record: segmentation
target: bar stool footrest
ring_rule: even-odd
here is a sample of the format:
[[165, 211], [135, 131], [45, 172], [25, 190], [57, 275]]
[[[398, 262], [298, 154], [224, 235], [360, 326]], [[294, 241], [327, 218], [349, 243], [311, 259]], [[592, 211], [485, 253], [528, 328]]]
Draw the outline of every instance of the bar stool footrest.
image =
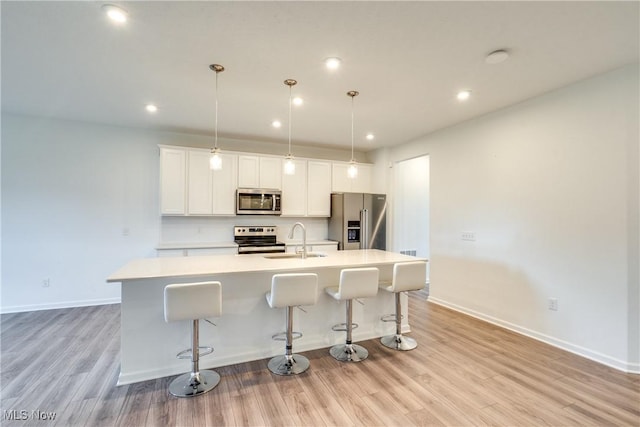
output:
[[[272, 340], [281, 341], [286, 341], [286, 332], [283, 332], [272, 335]], [[292, 332], [292, 339], [295, 340], [300, 338], [304, 335], [300, 332], [294, 332], [296, 331]]]
[[[200, 346], [202, 347], [198, 347], [198, 357], [205, 356], [209, 354], [210, 354], [215, 350], [211, 347]], [[191, 348], [180, 352], [175, 356], [179, 359], [191, 359], [192, 354], [192, 350]]]
[[[334, 331], [347, 331], [347, 323], [340, 323], [333, 325], [331, 329]], [[356, 323], [352, 323], [352, 330], [355, 329], [357, 329], [359, 325]]]

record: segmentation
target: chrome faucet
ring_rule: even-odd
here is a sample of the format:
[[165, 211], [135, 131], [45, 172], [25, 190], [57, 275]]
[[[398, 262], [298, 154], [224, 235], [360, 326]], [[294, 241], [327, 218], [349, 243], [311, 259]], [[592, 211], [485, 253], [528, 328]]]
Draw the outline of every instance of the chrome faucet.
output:
[[307, 257], [306, 231], [305, 226], [300, 222], [296, 222], [291, 229], [288, 238], [291, 239], [293, 238], [296, 227], [300, 227], [302, 230], [303, 247], [302, 252], [302, 259], [306, 259]]

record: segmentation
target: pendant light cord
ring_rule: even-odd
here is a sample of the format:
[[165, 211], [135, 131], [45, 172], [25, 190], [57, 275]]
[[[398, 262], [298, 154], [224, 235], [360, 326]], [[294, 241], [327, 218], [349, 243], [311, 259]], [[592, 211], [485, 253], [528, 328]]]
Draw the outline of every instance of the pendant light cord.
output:
[[354, 159], [354, 96], [351, 96], [352, 101], [351, 110], [351, 160], [353, 163]]
[[217, 71], [216, 70], [215, 81], [215, 128], [214, 133], [215, 137], [214, 142], [214, 151], [218, 149], [217, 145], [218, 139], [218, 76], [219, 72]]
[[289, 85], [290, 96], [289, 97], [289, 107], [288, 128], [288, 156], [291, 156], [291, 127], [292, 107], [292, 85]]

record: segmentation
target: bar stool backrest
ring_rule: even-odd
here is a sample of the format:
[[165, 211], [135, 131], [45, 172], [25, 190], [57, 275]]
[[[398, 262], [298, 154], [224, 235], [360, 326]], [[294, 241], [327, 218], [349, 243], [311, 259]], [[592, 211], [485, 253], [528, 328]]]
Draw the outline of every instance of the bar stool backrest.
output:
[[425, 287], [426, 279], [426, 262], [422, 261], [411, 261], [413, 262], [395, 263], [393, 270], [393, 279], [392, 284], [393, 292], [402, 292], [406, 291], [419, 290]]
[[372, 297], [377, 295], [378, 290], [379, 272], [378, 268], [373, 267], [369, 268], [354, 268], [341, 270], [339, 288], [339, 299], [344, 300], [358, 298]]
[[185, 320], [189, 320], [202, 319], [212, 317], [219, 317], [222, 313], [222, 307], [221, 284], [219, 281], [211, 281], [207, 282], [189, 283], [173, 284], [167, 285], [164, 289], [164, 314], [166, 322]]
[[316, 304], [318, 296], [318, 276], [314, 273], [288, 273], [286, 274], [276, 274], [272, 276], [271, 292], [268, 301], [269, 305], [273, 308], [279, 308], [291, 306], [306, 305], [312, 305]]

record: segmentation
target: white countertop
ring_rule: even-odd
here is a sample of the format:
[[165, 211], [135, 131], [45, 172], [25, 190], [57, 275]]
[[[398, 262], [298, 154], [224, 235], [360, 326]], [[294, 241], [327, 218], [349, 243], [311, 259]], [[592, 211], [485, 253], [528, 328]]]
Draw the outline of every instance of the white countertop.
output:
[[219, 255], [184, 257], [146, 258], [133, 260], [109, 276], [106, 282], [119, 282], [134, 280], [169, 277], [183, 277], [208, 276], [222, 274], [274, 271], [286, 271], [305, 270], [317, 268], [353, 267], [422, 260], [427, 259], [403, 255], [397, 253], [378, 250], [351, 250], [347, 251], [328, 251], [326, 257], [318, 257], [303, 259], [267, 259], [264, 254], [240, 255]]
[[173, 242], [169, 243], [159, 243], [155, 250], [162, 250], [185, 249], [194, 249], [217, 248], [237, 248], [238, 245], [234, 242]]
[[[223, 248], [237, 248], [238, 245], [234, 242], [169, 242], [158, 244], [155, 249], [158, 250], [192, 249]], [[335, 245], [339, 242], [330, 240], [309, 240], [306, 245]], [[298, 246], [302, 245], [302, 241], [298, 239], [293, 239], [289, 240], [285, 240], [284, 242], [286, 246]]]

